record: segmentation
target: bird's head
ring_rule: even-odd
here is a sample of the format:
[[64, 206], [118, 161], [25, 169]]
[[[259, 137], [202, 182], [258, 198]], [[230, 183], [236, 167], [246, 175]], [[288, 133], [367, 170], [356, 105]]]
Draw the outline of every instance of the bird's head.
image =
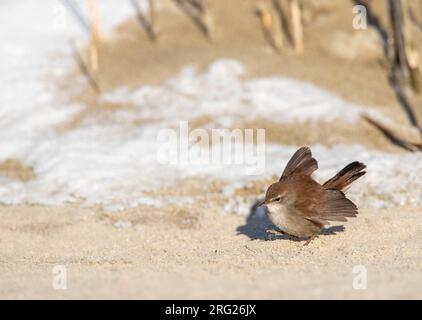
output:
[[284, 183], [280, 182], [277, 182], [271, 185], [270, 185], [266, 192], [265, 199], [260, 205], [260, 206], [264, 206], [268, 208], [271, 207], [275, 206], [284, 205], [286, 201], [288, 198], [288, 193]]

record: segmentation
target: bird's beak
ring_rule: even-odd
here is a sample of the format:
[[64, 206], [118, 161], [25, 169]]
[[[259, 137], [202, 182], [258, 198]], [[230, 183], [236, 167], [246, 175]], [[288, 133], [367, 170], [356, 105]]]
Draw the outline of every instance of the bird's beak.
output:
[[267, 202], [264, 200], [263, 202], [259, 203], [258, 207], [265, 206], [267, 205]]

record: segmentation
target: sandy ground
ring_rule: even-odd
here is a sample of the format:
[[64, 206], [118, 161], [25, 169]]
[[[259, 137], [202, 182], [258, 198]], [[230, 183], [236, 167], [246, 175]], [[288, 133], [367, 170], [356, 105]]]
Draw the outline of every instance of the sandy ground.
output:
[[[310, 298], [422, 298], [422, 214], [420, 208], [396, 208], [376, 211], [363, 208], [357, 218], [349, 221], [344, 229], [335, 225], [306, 247], [287, 238], [267, 235], [268, 220], [256, 216], [245, 217], [222, 213], [226, 199], [215, 190], [209, 194], [201, 194], [201, 181], [180, 184], [167, 190], [168, 194], [193, 194], [197, 199], [196, 206], [155, 209], [143, 206], [112, 215], [99, 209], [66, 205], [59, 207], [29, 206], [0, 206], [0, 298]], [[306, 50], [303, 56], [295, 56], [288, 41], [280, 54], [275, 54], [265, 41], [254, 11], [255, 1], [234, 0], [230, 1], [211, 1], [211, 9], [215, 13], [217, 40], [213, 43], [208, 42], [189, 20], [171, 4], [160, 16], [160, 37], [156, 44], [150, 44], [134, 18], [120, 25], [118, 36], [103, 43], [100, 52], [100, 82], [105, 91], [124, 85], [158, 84], [175, 74], [187, 63], [205, 67], [216, 58], [236, 58], [246, 65], [249, 77], [283, 75], [312, 82], [339, 95], [349, 101], [370, 106], [395, 119], [398, 131], [416, 141], [420, 138], [411, 128], [387, 81], [384, 57], [376, 49], [369, 57], [357, 52], [352, 60], [332, 51], [332, 30], [352, 33], [350, 1], [334, 2], [305, 28]], [[270, 141], [297, 145], [319, 143], [326, 145], [337, 143], [361, 143], [371, 149], [398, 153], [404, 151], [392, 145], [378, 132], [363, 121], [353, 125], [327, 123], [318, 125], [280, 126], [266, 122], [243, 123], [240, 118], [238, 126], [266, 128]], [[88, 88], [80, 95], [70, 98], [74, 101], [87, 103], [87, 109], [58, 130], [70, 130], [80, 122], [86, 114], [111, 112], [120, 106], [97, 105], [92, 90]], [[32, 169], [11, 161], [0, 165], [0, 175], [22, 180], [35, 178]], [[54, 279], [53, 268], [61, 264], [67, 269], [67, 290], [55, 290], [52, 284]], [[367, 289], [359, 290], [353, 288], [355, 266], [365, 266], [367, 273]], [[72, 84], [71, 80], [79, 71], [75, 69], [58, 86], [62, 93]], [[413, 103], [421, 103], [421, 97], [411, 97]], [[205, 120], [198, 119], [198, 126], [203, 125]]]
[[[54, 208], [24, 206], [15, 208], [1, 207], [0, 242], [2, 247], [0, 267], [0, 298], [7, 298], [261, 298], [275, 299], [284, 298], [412, 298], [422, 298], [422, 231], [420, 210], [405, 208], [377, 212], [363, 210], [357, 218], [347, 223], [343, 232], [339, 226], [333, 226], [308, 246], [285, 238], [266, 234], [265, 229], [268, 221], [261, 218], [246, 218], [234, 215], [222, 215], [216, 207], [201, 211], [193, 221], [182, 216], [160, 216], [141, 208], [119, 216], [119, 218], [131, 217], [133, 224], [128, 228], [118, 228], [112, 218], [72, 207]], [[58, 265], [65, 265], [67, 273], [67, 290], [53, 289], [53, 268]], [[367, 273], [367, 289], [359, 290], [353, 288], [354, 266], [365, 266]]]

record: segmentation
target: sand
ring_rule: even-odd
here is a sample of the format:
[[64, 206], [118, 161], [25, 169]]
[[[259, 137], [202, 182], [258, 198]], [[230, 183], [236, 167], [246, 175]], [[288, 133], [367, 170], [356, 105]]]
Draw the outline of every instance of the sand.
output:
[[[34, 205], [0, 206], [0, 298], [47, 298], [51, 299], [102, 298], [189, 298], [223, 299], [348, 298], [353, 299], [422, 298], [422, 208], [401, 207], [379, 210], [362, 208], [358, 217], [347, 222], [344, 227], [333, 225], [308, 246], [285, 237], [278, 237], [265, 233], [269, 223], [266, 218], [258, 216], [247, 217], [223, 213], [224, 206], [229, 199], [218, 191], [218, 187], [210, 193], [201, 193], [202, 179], [185, 181], [166, 189], [166, 194], [190, 194], [195, 196], [195, 206], [170, 206], [159, 209], [143, 206], [117, 213], [106, 212], [99, 208], [85, 208], [82, 204], [51, 207]], [[217, 40], [214, 44], [207, 41], [186, 17], [171, 6], [161, 15], [161, 34], [157, 45], [149, 44], [133, 18], [119, 26], [119, 36], [108, 40], [102, 46], [100, 60], [103, 66], [100, 77], [104, 89], [111, 90], [123, 85], [158, 84], [177, 73], [183, 65], [190, 63], [204, 67], [217, 58], [225, 57], [239, 59], [247, 68], [249, 77], [285, 75], [314, 83], [337, 94], [349, 101], [370, 106], [394, 118], [401, 133], [415, 140], [420, 138], [410, 126], [387, 81], [383, 57], [378, 55], [351, 60], [334, 55], [325, 44], [330, 30], [349, 32], [352, 13], [347, 0], [331, 9], [337, 14], [324, 14], [305, 29], [306, 53], [298, 58], [287, 43], [281, 54], [274, 53], [263, 38], [257, 18], [253, 15], [254, 1], [233, 0], [229, 2], [211, 1], [212, 10], [216, 12]], [[241, 122], [238, 126], [266, 128], [271, 141], [295, 145], [319, 143], [330, 145], [337, 143], [360, 143], [371, 149], [400, 153], [404, 151], [392, 145], [378, 132], [362, 121], [357, 131], [353, 125], [331, 124], [312, 126], [305, 124], [299, 129], [292, 124], [279, 129], [276, 124], [257, 122], [253, 124]], [[71, 102], [84, 102], [89, 107], [57, 130], [71, 130], [88, 114], [104, 112], [104, 106], [95, 104], [92, 90], [88, 88], [80, 95], [70, 97]], [[31, 169], [10, 161], [1, 165], [0, 174], [19, 179], [33, 178]], [[67, 289], [54, 289], [56, 266], [65, 266], [67, 274]], [[78, 70], [69, 70], [69, 76], [58, 85], [57, 96], [65, 96]], [[367, 279], [366, 288], [356, 287], [356, 270], [366, 270]], [[420, 103], [421, 97], [411, 97], [413, 103]], [[107, 110], [121, 107], [112, 105]]]
[[[264, 231], [268, 221], [258, 217], [247, 219], [234, 215], [222, 215], [217, 206], [206, 209], [202, 208], [194, 221], [182, 216], [153, 214], [142, 208], [118, 216], [120, 224], [112, 217], [73, 207], [50, 208], [31, 206], [13, 207], [1, 207], [0, 240], [2, 248], [0, 268], [0, 298], [46, 298], [50, 299], [75, 298], [140, 298], [144, 299], [157, 298], [251, 299], [320, 298], [339, 299], [394, 298], [421, 298], [422, 274], [422, 233], [420, 210], [409, 208], [386, 210], [378, 212], [363, 210], [357, 218], [348, 222], [344, 228], [333, 226], [308, 246], [303, 243], [268, 234]], [[58, 265], [65, 265], [67, 273], [67, 290], [53, 289], [53, 268]], [[354, 289], [354, 268], [365, 266], [367, 274], [367, 289]]]

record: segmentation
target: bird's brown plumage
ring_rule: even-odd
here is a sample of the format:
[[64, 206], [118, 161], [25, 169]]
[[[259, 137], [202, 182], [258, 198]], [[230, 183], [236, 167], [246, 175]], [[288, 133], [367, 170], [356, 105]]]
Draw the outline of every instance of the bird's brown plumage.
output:
[[346, 221], [346, 217], [355, 217], [358, 213], [356, 205], [346, 197], [343, 191], [354, 181], [366, 173], [362, 170], [367, 166], [358, 162], [354, 162], [348, 165], [332, 178], [322, 185], [315, 181], [311, 176], [314, 171], [318, 169], [318, 163], [312, 156], [311, 150], [307, 147], [303, 147], [296, 151], [286, 166], [279, 181], [273, 184], [268, 188], [264, 204], [269, 208], [270, 217], [274, 222], [291, 224], [288, 226], [278, 226], [283, 230], [287, 230], [287, 232], [297, 236], [307, 236], [311, 237], [318, 233], [323, 226], [331, 221]]
[[356, 161], [351, 163], [345, 167], [340, 171], [335, 176], [324, 183], [323, 186], [328, 189], [335, 189], [345, 191], [348, 186], [354, 181], [366, 173], [364, 170], [367, 167], [362, 163]]

